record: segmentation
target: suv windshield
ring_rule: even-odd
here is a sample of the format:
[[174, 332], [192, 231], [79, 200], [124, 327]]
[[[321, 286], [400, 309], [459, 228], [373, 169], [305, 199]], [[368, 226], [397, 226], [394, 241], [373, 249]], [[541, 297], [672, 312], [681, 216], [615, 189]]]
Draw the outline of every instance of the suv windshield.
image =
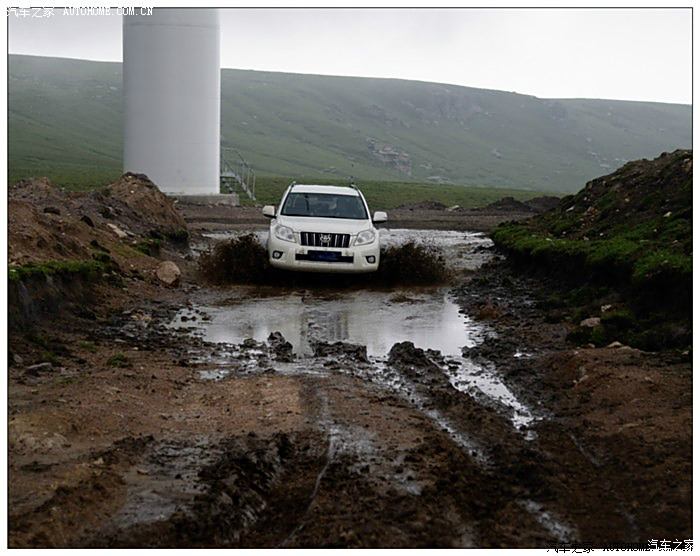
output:
[[357, 195], [343, 195], [320, 193], [296, 193], [292, 192], [287, 197], [281, 212], [283, 216], [294, 216], [351, 219], [368, 219], [367, 213], [361, 198]]

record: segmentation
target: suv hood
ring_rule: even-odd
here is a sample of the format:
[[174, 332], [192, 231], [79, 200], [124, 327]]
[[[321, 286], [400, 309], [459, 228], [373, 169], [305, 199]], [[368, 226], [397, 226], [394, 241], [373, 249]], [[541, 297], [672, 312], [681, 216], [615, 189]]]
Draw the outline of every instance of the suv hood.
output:
[[277, 223], [289, 227], [295, 232], [343, 233], [352, 235], [374, 227], [370, 220], [360, 220], [336, 218], [315, 218], [299, 217], [279, 216], [275, 219]]

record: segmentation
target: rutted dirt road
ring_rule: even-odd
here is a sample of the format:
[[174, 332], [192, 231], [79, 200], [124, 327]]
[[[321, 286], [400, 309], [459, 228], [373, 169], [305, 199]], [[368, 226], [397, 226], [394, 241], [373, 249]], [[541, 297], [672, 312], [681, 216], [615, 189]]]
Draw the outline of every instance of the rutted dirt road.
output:
[[492, 250], [484, 235], [464, 232], [393, 232], [386, 239], [397, 242], [409, 236], [437, 243], [458, 271], [454, 284], [443, 288], [353, 289], [207, 288], [188, 282], [177, 290], [114, 291], [102, 285], [104, 302], [91, 313], [65, 315], [32, 333], [12, 337], [13, 355], [29, 363], [39, 349], [51, 350], [57, 360], [47, 366], [35, 368], [14, 364], [10, 369], [10, 544], [14, 546], [384, 546], [540, 546], [565, 543], [645, 542], [652, 538], [691, 538], [691, 369], [686, 357], [645, 353], [625, 347], [573, 350], [565, 343], [566, 325], [548, 323], [536, 300], [539, 285], [513, 274]]

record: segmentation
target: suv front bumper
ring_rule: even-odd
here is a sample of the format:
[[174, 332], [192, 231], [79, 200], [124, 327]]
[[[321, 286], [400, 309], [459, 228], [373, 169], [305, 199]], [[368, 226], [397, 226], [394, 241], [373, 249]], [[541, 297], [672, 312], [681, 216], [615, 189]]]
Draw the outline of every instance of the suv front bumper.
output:
[[380, 253], [378, 240], [370, 244], [361, 246], [353, 246], [343, 249], [306, 246], [280, 240], [271, 233], [268, 242], [268, 255], [270, 264], [276, 268], [297, 271], [335, 273], [369, 273], [378, 270]]

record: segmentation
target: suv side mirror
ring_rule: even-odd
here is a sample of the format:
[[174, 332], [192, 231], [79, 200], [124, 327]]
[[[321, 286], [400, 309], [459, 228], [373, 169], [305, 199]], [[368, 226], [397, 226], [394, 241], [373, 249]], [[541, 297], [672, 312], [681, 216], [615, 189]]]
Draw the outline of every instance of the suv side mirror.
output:
[[263, 207], [262, 212], [263, 215], [268, 218], [275, 218], [275, 206], [271, 205], [267, 205]]
[[382, 211], [378, 211], [374, 213], [373, 218], [373, 222], [376, 223], [383, 223], [387, 221], [388, 217], [387, 218], [387, 213]]

